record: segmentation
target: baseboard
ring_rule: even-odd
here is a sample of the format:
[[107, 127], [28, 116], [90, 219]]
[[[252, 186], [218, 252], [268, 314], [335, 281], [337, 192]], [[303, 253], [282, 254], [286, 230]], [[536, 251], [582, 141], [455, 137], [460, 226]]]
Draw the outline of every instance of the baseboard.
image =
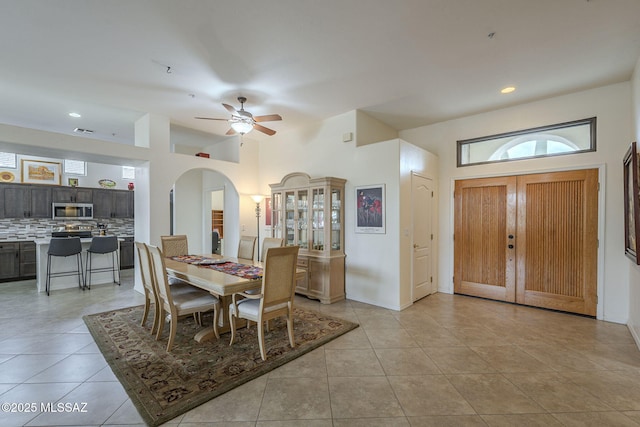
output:
[[627, 326], [639, 350], [640, 350], [640, 328], [636, 328], [633, 324], [629, 323], [628, 322]]

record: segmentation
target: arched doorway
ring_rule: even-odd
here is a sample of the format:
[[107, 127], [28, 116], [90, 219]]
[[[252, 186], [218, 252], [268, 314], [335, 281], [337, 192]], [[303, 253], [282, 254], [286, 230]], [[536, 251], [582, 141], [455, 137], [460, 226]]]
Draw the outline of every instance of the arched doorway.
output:
[[212, 245], [211, 233], [212, 229], [211, 209], [212, 203], [212, 191], [223, 191], [223, 207], [225, 220], [224, 227], [224, 244], [220, 253], [231, 251], [238, 247], [239, 237], [239, 193], [230, 179], [218, 171], [207, 169], [192, 169], [181, 175], [175, 182], [173, 186], [173, 204], [172, 227], [174, 234], [184, 234], [188, 236], [190, 253], [211, 253]]

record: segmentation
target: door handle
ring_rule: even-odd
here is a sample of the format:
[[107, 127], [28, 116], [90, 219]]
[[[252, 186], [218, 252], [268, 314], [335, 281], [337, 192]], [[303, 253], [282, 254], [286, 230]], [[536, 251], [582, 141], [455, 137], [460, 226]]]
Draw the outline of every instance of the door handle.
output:
[[413, 244], [413, 248], [415, 249], [419, 248], [419, 245], [417, 244]]

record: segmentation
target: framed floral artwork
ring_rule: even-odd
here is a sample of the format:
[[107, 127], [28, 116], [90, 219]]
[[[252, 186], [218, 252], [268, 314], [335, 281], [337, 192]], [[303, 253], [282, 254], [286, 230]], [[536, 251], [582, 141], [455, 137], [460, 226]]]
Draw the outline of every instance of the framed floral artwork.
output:
[[364, 233], [383, 234], [386, 232], [385, 227], [385, 184], [356, 187], [356, 233]]

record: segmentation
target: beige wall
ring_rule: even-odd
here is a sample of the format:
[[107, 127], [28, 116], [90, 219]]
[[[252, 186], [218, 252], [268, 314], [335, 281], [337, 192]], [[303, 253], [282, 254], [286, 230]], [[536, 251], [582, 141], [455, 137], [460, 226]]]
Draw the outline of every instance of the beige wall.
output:
[[[625, 324], [629, 317], [629, 282], [628, 263], [624, 253], [622, 181], [622, 158], [632, 138], [631, 126], [631, 84], [627, 82], [540, 101], [400, 132], [401, 138], [437, 154], [440, 161], [440, 194], [439, 289], [443, 292], [453, 292], [453, 186], [456, 179], [497, 175], [517, 174], [576, 168], [600, 168], [601, 174], [599, 233], [600, 243], [598, 272], [599, 276], [598, 291], [599, 296], [598, 318]], [[597, 116], [597, 152], [460, 168], [456, 167], [456, 141], [461, 140], [585, 118]]]

